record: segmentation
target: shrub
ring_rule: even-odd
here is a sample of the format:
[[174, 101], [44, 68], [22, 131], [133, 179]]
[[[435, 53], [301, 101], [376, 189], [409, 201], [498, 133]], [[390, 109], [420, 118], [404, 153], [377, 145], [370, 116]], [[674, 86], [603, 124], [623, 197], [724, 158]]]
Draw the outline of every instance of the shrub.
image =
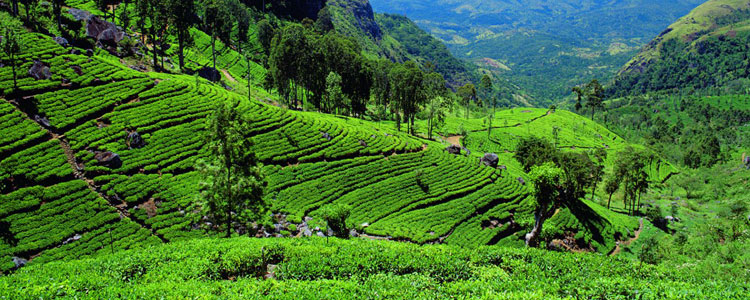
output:
[[347, 205], [339, 204], [331, 204], [321, 209], [322, 218], [326, 221], [327, 225], [333, 232], [337, 237], [344, 238], [348, 238], [348, 233], [347, 229], [346, 220], [349, 217], [351, 208]]

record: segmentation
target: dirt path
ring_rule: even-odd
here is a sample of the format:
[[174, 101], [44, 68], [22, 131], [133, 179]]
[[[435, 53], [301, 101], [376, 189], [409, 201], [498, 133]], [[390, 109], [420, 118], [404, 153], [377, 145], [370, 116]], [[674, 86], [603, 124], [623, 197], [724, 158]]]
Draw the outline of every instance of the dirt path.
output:
[[615, 248], [610, 254], [610, 256], [613, 256], [619, 254], [622, 248], [622, 247], [630, 245], [630, 244], [638, 239], [644, 227], [643, 219], [641, 218], [639, 221], [640, 225], [639, 229], [635, 232], [635, 236], [632, 238], [626, 241], [621, 241], [617, 244]]
[[223, 69], [221, 71], [227, 79], [231, 82], [237, 82], [235, 78], [232, 76], [231, 75], [227, 70]]
[[460, 141], [463, 137], [464, 136], [456, 135], [458, 136], [453, 136], [445, 138], [446, 141], [453, 145], [463, 146], [460, 143]]

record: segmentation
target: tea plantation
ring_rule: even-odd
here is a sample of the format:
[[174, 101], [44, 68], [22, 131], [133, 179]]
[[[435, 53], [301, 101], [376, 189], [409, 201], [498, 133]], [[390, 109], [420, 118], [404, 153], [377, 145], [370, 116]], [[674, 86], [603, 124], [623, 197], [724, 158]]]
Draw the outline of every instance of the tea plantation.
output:
[[[195, 221], [190, 213], [196, 199], [199, 176], [194, 169], [197, 161], [206, 156], [203, 144], [204, 119], [219, 101], [239, 101], [239, 109], [252, 123], [256, 154], [263, 163], [269, 186], [266, 196], [274, 212], [283, 214], [290, 223], [300, 224], [308, 217], [316, 218], [318, 208], [329, 203], [348, 204], [352, 209], [349, 225], [370, 236], [420, 243], [442, 243], [469, 246], [495, 244], [522, 245], [522, 237], [533, 224], [532, 203], [528, 187], [516, 179], [525, 175], [516, 168], [510, 154], [515, 138], [529, 132], [522, 126], [495, 129], [489, 141], [480, 141], [481, 120], [465, 125], [472, 133], [467, 139], [469, 148], [477, 152], [498, 152], [510, 170], [502, 171], [480, 165], [477, 155], [452, 155], [444, 151], [444, 144], [411, 137], [386, 125], [362, 120], [282, 109], [239, 94], [192, 76], [139, 72], [126, 67], [104, 51], [88, 56], [76, 53], [37, 33], [20, 32], [23, 40], [34, 46], [22, 48], [18, 87], [14, 90], [11, 67], [0, 68], [2, 131], [0, 166], [5, 183], [0, 208], [4, 239], [0, 245], [3, 272], [14, 268], [12, 257], [27, 259], [33, 264], [64, 258], [78, 258], [90, 255], [203, 236], [205, 232], [192, 228]], [[634, 218], [620, 217], [589, 201], [578, 211], [565, 211], [558, 217], [561, 229], [579, 231], [596, 252], [608, 253], [613, 249], [616, 238], [630, 235], [639, 225]], [[590, 147], [610, 143], [613, 151], [627, 144], [606, 130], [583, 123], [580, 136], [564, 132], [562, 145]], [[548, 116], [536, 109], [531, 114], [505, 110], [497, 116], [511, 124], [577, 122], [581, 118], [561, 111]], [[49, 68], [50, 77], [36, 80], [27, 71], [35, 62]], [[239, 56], [226, 47], [220, 61], [231, 71]], [[595, 130], [602, 135], [600, 142], [591, 138]], [[449, 119], [447, 128], [457, 127], [458, 121]], [[578, 218], [593, 218], [594, 222], [581, 222]], [[133, 144], [133, 133], [142, 141]], [[585, 136], [585, 142], [572, 143]], [[102, 160], [104, 154], [116, 157]], [[196, 46], [206, 48], [198, 39]]]
[[443, 245], [419, 245], [358, 239], [352, 240], [325, 239], [315, 237], [299, 239], [198, 239], [71, 262], [55, 262], [23, 268], [13, 275], [0, 278], [0, 294], [7, 299], [71, 298], [80, 299], [114, 298], [129, 299], [160, 297], [169, 298], [232, 299], [353, 299], [442, 299], [446, 298], [505, 299], [745, 299], [750, 289], [746, 281], [728, 278], [720, 272], [696, 278], [692, 266], [669, 267], [638, 264], [628, 260], [583, 254], [570, 254], [531, 249], [518, 249], [503, 247], [481, 247], [469, 249]]

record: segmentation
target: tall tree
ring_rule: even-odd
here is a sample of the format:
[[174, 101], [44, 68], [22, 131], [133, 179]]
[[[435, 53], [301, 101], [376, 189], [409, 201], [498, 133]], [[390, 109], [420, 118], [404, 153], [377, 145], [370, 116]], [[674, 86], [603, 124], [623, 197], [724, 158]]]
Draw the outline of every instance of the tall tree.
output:
[[491, 135], [492, 125], [497, 105], [495, 96], [493, 94], [494, 90], [493, 81], [490, 76], [485, 74], [482, 78], [480, 82], [480, 93], [482, 96], [485, 103], [492, 108], [492, 112], [488, 117], [488, 126], [487, 130], [488, 134], [488, 138]]
[[470, 83], [458, 88], [458, 94], [462, 101], [462, 104], [465, 106], [466, 110], [465, 118], [468, 119], [469, 115], [470, 106], [471, 102], [475, 101], [477, 97], [477, 92], [475, 86]]
[[613, 194], [617, 192], [619, 190], [620, 186], [620, 181], [617, 177], [613, 176], [609, 176], [606, 181], [605, 184], [605, 191], [609, 196], [607, 204], [607, 208], [610, 209], [611, 206], [610, 206]]
[[65, 0], [52, 0], [53, 9], [53, 13], [55, 17], [58, 29], [58, 30], [62, 35], [62, 24], [61, 20], [62, 16], [62, 8], [65, 4]]
[[526, 245], [532, 247], [536, 247], [545, 221], [553, 216], [556, 211], [563, 206], [569, 206], [585, 196], [585, 189], [590, 186], [592, 180], [593, 164], [589, 156], [584, 153], [576, 153], [562, 152], [545, 140], [533, 137], [524, 139], [519, 143], [515, 157], [529, 173], [530, 178], [534, 185], [534, 194], [536, 199], [535, 218], [534, 228], [526, 236]]
[[11, 7], [11, 13], [14, 17], [18, 17], [19, 12], [19, 8], [18, 4], [19, 0], [12, 0]]
[[39, 1], [40, 0], [21, 0], [21, 2], [24, 6], [26, 13], [26, 19], [33, 24], [34, 24], [35, 20], [36, 7]]
[[266, 55], [270, 54], [273, 39], [275, 34], [275, 30], [274, 28], [267, 19], [263, 19], [257, 23], [257, 38]]
[[623, 189], [624, 203], [630, 213], [635, 214], [638, 210], [641, 193], [645, 193], [649, 186], [646, 170], [646, 162], [650, 161], [648, 157], [640, 151], [629, 147], [619, 153], [614, 165], [614, 176], [620, 180]]
[[[397, 110], [403, 114], [403, 120], [409, 124], [408, 130], [410, 134], [415, 135], [414, 124], [414, 118], [420, 106], [424, 104], [425, 100], [425, 94], [422, 89], [423, 73], [413, 61], [407, 61], [405, 64], [398, 65], [391, 70], [391, 85], [393, 88], [393, 96]], [[400, 124], [397, 121], [397, 126]]]
[[198, 164], [198, 168], [203, 177], [200, 183], [200, 202], [203, 206], [202, 213], [214, 224], [224, 224], [227, 238], [231, 236], [233, 228], [250, 228], [251, 221], [257, 221], [264, 217], [268, 209], [268, 205], [263, 198], [264, 190], [267, 184], [261, 171], [261, 166], [252, 149], [253, 144], [252, 139], [248, 137], [251, 131], [252, 123], [244, 118], [237, 109], [238, 103], [223, 102], [219, 105], [208, 120], [206, 135], [206, 145], [209, 152], [209, 157]]
[[603, 108], [604, 102], [603, 104], [604, 94], [604, 90], [600, 83], [595, 79], [594, 79], [586, 85], [586, 89], [587, 101], [586, 106], [590, 108], [592, 116], [591, 115], [592, 121], [594, 118], [595, 110]]
[[177, 38], [178, 46], [178, 56], [180, 69], [185, 69], [184, 50], [191, 42], [190, 28], [197, 23], [195, 6], [194, 1], [168, 0], [167, 3], [167, 11], [169, 12], [170, 28], [174, 33]]
[[4, 35], [2, 38], [2, 49], [5, 54], [6, 58], [6, 62], [11, 66], [14, 86], [14, 91], [18, 89], [17, 78], [17, 73], [18, 55], [20, 54], [21, 50], [16, 31], [10, 27], [6, 27], [4, 31]]
[[214, 69], [216, 70], [216, 42], [218, 38], [227, 44], [231, 33], [231, 28], [232, 22], [228, 10], [227, 11], [228, 6], [225, 0], [207, 0], [205, 11], [203, 18], [203, 25], [204, 29], [211, 37], [212, 60]]
[[585, 94], [585, 92], [581, 87], [577, 86], [572, 88], [572, 92], [574, 92], [577, 96], [577, 101], [575, 105], [575, 109], [577, 113], [578, 112], [582, 109], [582, 99]]
[[339, 114], [343, 114], [346, 109], [345, 97], [342, 91], [341, 85], [342, 79], [340, 75], [334, 72], [330, 72], [326, 79], [326, 88], [324, 97], [325, 109], [330, 112], [335, 112]]

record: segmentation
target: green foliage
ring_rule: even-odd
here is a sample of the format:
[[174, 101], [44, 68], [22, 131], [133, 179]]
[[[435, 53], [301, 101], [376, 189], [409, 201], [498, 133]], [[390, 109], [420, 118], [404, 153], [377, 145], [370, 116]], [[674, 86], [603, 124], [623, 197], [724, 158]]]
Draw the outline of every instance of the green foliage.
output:
[[330, 204], [320, 209], [321, 217], [325, 220], [327, 225], [331, 229], [335, 236], [342, 238], [348, 238], [349, 234], [347, 220], [351, 213], [351, 209], [348, 205], [340, 204]]
[[209, 118], [206, 127], [206, 139], [209, 156], [207, 160], [199, 163], [198, 169], [204, 176], [200, 186], [202, 209], [201, 213], [216, 225], [223, 223], [226, 229], [226, 236], [230, 237], [235, 227], [250, 228], [252, 220], [257, 222], [266, 215], [267, 205], [263, 198], [264, 189], [267, 184], [261, 172], [261, 168], [252, 149], [254, 143], [247, 136], [252, 130], [251, 123], [238, 112], [236, 107], [238, 103], [225, 103], [219, 105]]
[[[23, 269], [13, 275], [0, 278], [0, 292], [15, 299], [49, 298], [60, 296], [102, 298], [114, 294], [126, 297], [157, 294], [173, 298], [244, 298], [261, 293], [266, 297], [285, 299], [314, 298], [324, 294], [333, 299], [372, 297], [407, 299], [434, 298], [464, 298], [479, 297], [524, 299], [611, 298], [619, 297], [653, 299], [711, 298], [742, 299], [746, 293], [747, 283], [718, 272], [703, 278], [692, 276], [697, 267], [689, 265], [680, 268], [646, 265], [639, 268], [638, 264], [625, 260], [600, 256], [560, 253], [530, 249], [515, 249], [500, 247], [484, 247], [475, 249], [441, 246], [419, 246], [402, 243], [363, 240], [285, 239], [258, 239], [237, 238], [225, 240], [204, 239], [153, 248], [149, 251], [131, 251], [68, 263], [59, 262]], [[277, 265], [273, 272], [274, 281], [262, 280], [269, 264]], [[229, 289], [240, 293], [223, 294]]]

